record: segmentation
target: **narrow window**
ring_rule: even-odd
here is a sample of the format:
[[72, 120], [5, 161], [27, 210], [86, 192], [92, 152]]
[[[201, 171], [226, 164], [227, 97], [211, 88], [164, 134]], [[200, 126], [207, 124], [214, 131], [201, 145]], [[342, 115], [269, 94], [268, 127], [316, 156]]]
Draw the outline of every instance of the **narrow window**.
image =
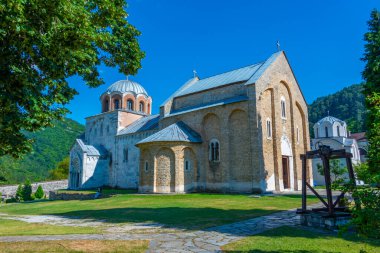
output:
[[149, 168], [148, 165], [148, 161], [145, 161], [145, 171], [147, 172]]
[[299, 138], [300, 140], [299, 135], [299, 127], [297, 126], [296, 130], [296, 134], [297, 144], [299, 144]]
[[114, 109], [116, 110], [120, 108], [120, 103], [119, 99], [115, 99], [114, 102]]
[[339, 138], [340, 136], [340, 129], [338, 125], [337, 127], [337, 134]]
[[140, 112], [144, 112], [144, 104], [145, 103], [141, 102], [139, 104], [139, 110]]
[[286, 107], [285, 98], [283, 97], [281, 97], [281, 117], [284, 119], [286, 119]]
[[128, 100], [127, 102], [127, 106], [128, 110], [133, 110], [133, 101], [132, 100]]
[[108, 98], [105, 102], [105, 107], [104, 111], [106, 112], [109, 111], [109, 103]]
[[189, 171], [189, 166], [190, 168], [189, 164], [189, 161], [187, 160], [185, 160], [185, 170], [188, 171]]
[[100, 130], [100, 136], [103, 136], [103, 123], [101, 123]]
[[328, 127], [325, 127], [325, 137], [328, 137]]
[[125, 148], [124, 151], [124, 162], [128, 162], [128, 148]]
[[219, 141], [215, 140], [213, 140], [210, 142], [209, 149], [209, 160], [212, 161], [219, 161], [220, 148]]
[[269, 119], [267, 119], [266, 122], [267, 138], [270, 139], [272, 136], [271, 121], [270, 119]]
[[316, 138], [319, 138], [319, 128], [317, 128], [316, 131]]

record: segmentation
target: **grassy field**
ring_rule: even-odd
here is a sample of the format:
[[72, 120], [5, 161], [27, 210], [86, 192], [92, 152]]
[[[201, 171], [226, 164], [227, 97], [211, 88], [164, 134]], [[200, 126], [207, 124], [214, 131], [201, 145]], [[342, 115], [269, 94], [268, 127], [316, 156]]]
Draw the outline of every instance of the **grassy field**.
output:
[[89, 227], [83, 227], [61, 226], [50, 225], [39, 223], [29, 223], [21, 221], [15, 220], [4, 219], [0, 219], [0, 236], [28, 235], [45, 235], [68, 234], [93, 234], [102, 232], [101, 228]]
[[83, 218], [91, 219], [96, 221], [100, 220], [111, 223], [148, 222], [158, 223], [172, 227], [191, 229], [200, 229], [224, 224], [259, 216], [266, 215], [275, 212], [297, 207], [301, 206], [301, 200], [300, 196], [267, 196], [259, 198], [252, 198], [247, 195], [203, 194], [159, 195], [120, 194], [107, 198], [94, 200], [74, 201], [51, 201], [8, 204], [0, 206], [0, 213], [5, 213], [15, 215], [60, 215], [68, 217]]
[[148, 249], [149, 241], [108, 241], [86, 240], [74, 240], [72, 241], [44, 241], [43, 243], [39, 242], [0, 242], [0, 248], [2, 253], [18, 253], [22, 252], [25, 253], [29, 252], [50, 253], [78, 253], [82, 252], [101, 253], [109, 252], [118, 253], [137, 253], [144, 252]]
[[280, 227], [255, 236], [251, 236], [230, 244], [223, 246], [223, 252], [246, 252], [269, 253], [277, 252], [280, 253], [288, 253], [292, 252], [297, 253], [304, 253], [308, 252], [315, 253], [341, 252], [350, 253], [376, 253], [380, 252], [380, 240], [366, 240], [353, 237], [340, 237], [323, 235], [300, 229], [288, 227]]

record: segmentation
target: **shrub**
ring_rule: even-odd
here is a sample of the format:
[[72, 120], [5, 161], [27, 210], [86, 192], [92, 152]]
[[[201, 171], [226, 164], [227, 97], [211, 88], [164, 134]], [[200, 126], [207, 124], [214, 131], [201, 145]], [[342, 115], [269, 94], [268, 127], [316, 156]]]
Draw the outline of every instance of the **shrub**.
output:
[[44, 197], [44, 192], [41, 185], [39, 185], [34, 195], [36, 197], [34, 198], [41, 199]]
[[20, 184], [17, 189], [16, 194], [16, 196], [15, 197], [18, 202], [21, 201], [22, 201], [23, 197], [22, 199], [23, 195], [22, 196], [23, 192], [23, 186]]
[[14, 197], [13, 197], [9, 199], [7, 199], [6, 198], [5, 203], [14, 203], [19, 201]]
[[353, 225], [359, 235], [366, 237], [375, 238], [380, 238], [380, 189], [369, 186], [361, 186], [353, 187], [353, 184], [347, 184], [340, 189], [351, 194], [353, 198], [357, 202], [351, 207], [352, 215], [352, 219], [348, 225], [349, 226]]
[[28, 201], [33, 200], [32, 195], [32, 188], [31, 184], [29, 180], [26, 180], [22, 189], [22, 198], [24, 201]]

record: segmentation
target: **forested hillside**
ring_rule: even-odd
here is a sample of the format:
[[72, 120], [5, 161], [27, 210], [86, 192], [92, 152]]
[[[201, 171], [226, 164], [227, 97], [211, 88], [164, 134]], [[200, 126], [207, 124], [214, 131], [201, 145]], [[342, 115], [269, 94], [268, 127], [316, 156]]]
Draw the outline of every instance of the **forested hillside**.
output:
[[366, 131], [365, 118], [366, 120], [366, 111], [364, 99], [364, 95], [362, 93], [363, 85], [353, 85], [343, 89], [340, 91], [330, 95], [318, 98], [314, 102], [308, 106], [309, 111], [309, 115], [310, 131], [312, 138], [313, 136], [312, 126], [320, 119], [328, 115], [333, 116], [342, 120], [346, 121], [348, 126], [348, 130], [352, 132], [359, 132]]
[[55, 168], [58, 162], [59, 162], [69, 155], [70, 146], [74, 143], [75, 138], [81, 134], [84, 130], [84, 126], [75, 121], [66, 118], [64, 121], [59, 121], [55, 122], [55, 127], [45, 129], [35, 133], [27, 133], [28, 136], [35, 139], [33, 146], [33, 152], [26, 155], [22, 160], [17, 160], [7, 156], [0, 158], [0, 184], [21, 183], [27, 178], [33, 182], [46, 180], [48, 175], [48, 171]]

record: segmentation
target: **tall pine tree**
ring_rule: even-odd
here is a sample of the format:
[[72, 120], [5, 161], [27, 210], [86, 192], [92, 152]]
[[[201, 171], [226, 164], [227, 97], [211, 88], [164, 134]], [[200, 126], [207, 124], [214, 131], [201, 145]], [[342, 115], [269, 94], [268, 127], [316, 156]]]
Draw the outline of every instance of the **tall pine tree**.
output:
[[371, 12], [371, 18], [368, 22], [369, 31], [364, 35], [364, 39], [366, 42], [364, 55], [362, 60], [366, 62], [366, 66], [362, 74], [365, 81], [364, 90], [366, 105], [368, 110], [367, 123], [367, 137], [369, 141], [369, 151], [368, 155], [369, 169], [371, 173], [374, 177], [375, 181], [380, 182], [380, 12], [376, 9]]

